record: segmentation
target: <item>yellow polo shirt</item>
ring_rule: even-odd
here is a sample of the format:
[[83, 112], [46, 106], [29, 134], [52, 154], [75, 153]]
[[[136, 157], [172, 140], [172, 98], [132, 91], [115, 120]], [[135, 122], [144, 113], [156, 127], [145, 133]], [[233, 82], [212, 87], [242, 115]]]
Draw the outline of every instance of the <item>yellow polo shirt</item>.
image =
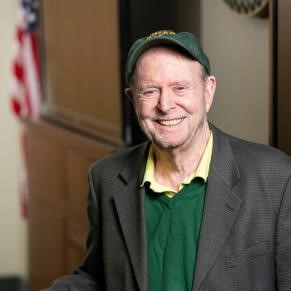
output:
[[[212, 133], [211, 133], [205, 149], [201, 159], [199, 163], [195, 172], [184, 180], [179, 186], [179, 191], [186, 185], [190, 183], [194, 178], [199, 177], [203, 179], [206, 183], [208, 177], [211, 159], [212, 154], [213, 142], [213, 137]], [[151, 145], [149, 152], [147, 160], [145, 172], [143, 180], [141, 186], [143, 186], [145, 182], [149, 182], [149, 185], [152, 190], [157, 193], [165, 193], [168, 197], [172, 197], [178, 192], [168, 187], [160, 184], [155, 180], [154, 175], [154, 157], [153, 148]]]

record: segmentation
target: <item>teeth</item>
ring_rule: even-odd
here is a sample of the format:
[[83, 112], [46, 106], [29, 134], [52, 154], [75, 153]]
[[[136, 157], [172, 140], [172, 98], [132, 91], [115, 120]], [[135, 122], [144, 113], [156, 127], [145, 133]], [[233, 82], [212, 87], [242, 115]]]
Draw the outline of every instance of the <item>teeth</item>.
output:
[[183, 119], [184, 118], [177, 118], [179, 119], [164, 120], [159, 120], [159, 122], [161, 125], [168, 126], [174, 126], [180, 123]]

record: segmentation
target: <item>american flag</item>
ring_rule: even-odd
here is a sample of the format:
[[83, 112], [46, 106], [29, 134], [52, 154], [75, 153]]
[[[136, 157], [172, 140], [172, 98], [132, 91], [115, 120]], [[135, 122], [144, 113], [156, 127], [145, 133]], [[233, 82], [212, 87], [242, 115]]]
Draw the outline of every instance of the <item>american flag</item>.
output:
[[[33, 120], [38, 120], [40, 113], [41, 97], [40, 74], [40, 61], [37, 34], [38, 21], [37, 17], [39, 4], [38, 0], [20, 0], [18, 9], [18, 13], [16, 29], [16, 36], [14, 56], [13, 67], [13, 83], [11, 101], [12, 110], [16, 116], [22, 119]], [[25, 125], [20, 124], [20, 134], [19, 138], [20, 146], [20, 157], [19, 188], [20, 204], [22, 216], [27, 218], [28, 214], [28, 183], [27, 160], [27, 137]]]
[[14, 57], [13, 72], [14, 77], [11, 102], [13, 112], [19, 117], [35, 120], [39, 117], [40, 111], [40, 104], [41, 100], [40, 95], [40, 61], [38, 43], [36, 30], [38, 26], [38, 20], [37, 16], [38, 14], [39, 0], [21, 0], [19, 7], [16, 31], [15, 53]]

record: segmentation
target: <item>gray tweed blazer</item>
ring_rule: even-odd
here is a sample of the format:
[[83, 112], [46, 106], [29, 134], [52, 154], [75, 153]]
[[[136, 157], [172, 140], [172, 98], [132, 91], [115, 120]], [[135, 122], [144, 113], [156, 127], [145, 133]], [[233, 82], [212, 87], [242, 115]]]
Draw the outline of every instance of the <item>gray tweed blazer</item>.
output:
[[[214, 145], [200, 235], [195, 272], [193, 276], [193, 291], [264, 290], [291, 290], [291, 159], [285, 154], [270, 147], [241, 140], [225, 134], [211, 125], [214, 139]], [[148, 142], [137, 146], [123, 150], [95, 163], [90, 170], [89, 183], [88, 213], [90, 222], [90, 229], [87, 242], [87, 254], [82, 264], [72, 275], [61, 277], [47, 290], [54, 291], [68, 290], [75, 291], [91, 291], [95, 290], [114, 291], [147, 291], [147, 249], [144, 210], [144, 189], [140, 187], [144, 172], [148, 148]]]

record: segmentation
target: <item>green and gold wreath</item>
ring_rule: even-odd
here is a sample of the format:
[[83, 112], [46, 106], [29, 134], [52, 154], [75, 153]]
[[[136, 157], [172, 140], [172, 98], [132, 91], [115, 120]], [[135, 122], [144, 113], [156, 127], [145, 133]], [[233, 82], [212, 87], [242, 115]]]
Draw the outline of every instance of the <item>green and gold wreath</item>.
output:
[[264, 17], [268, 16], [268, 6], [269, 0], [223, 0], [228, 6], [229, 8], [238, 13], [243, 15], [250, 16], [259, 16]]

